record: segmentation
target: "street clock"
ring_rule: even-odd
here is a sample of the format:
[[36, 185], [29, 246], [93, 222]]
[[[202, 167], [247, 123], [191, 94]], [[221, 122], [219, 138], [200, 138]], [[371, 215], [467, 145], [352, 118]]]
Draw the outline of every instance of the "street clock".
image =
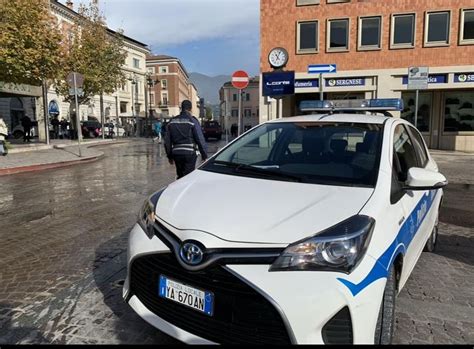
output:
[[268, 59], [270, 64], [273, 68], [278, 69], [283, 68], [287, 64], [289, 57], [287, 50], [283, 48], [279, 47], [272, 49], [269, 54]]

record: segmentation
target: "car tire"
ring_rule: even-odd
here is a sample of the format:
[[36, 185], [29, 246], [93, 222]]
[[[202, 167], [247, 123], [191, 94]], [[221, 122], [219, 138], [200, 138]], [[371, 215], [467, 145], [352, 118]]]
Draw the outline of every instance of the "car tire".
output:
[[13, 133], [13, 137], [16, 139], [19, 139], [23, 137], [24, 133], [21, 131], [16, 131]]
[[[430, 236], [424, 248], [424, 252], [428, 252], [431, 253], [435, 252], [438, 240], [438, 235], [439, 227], [438, 229], [439, 222], [439, 218], [437, 217], [436, 221]], [[439, 212], [438, 215], [439, 217]]]
[[389, 273], [384, 291], [381, 308], [380, 309], [376, 327], [374, 344], [387, 345], [391, 344], [393, 336], [395, 321], [395, 312], [397, 288], [397, 283], [395, 267], [396, 266], [392, 265]]

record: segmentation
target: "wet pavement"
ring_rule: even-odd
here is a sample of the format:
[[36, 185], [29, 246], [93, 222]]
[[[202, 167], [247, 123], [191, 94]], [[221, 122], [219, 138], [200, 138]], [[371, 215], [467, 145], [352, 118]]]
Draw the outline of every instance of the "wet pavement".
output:
[[[106, 156], [97, 162], [66, 168], [14, 175], [0, 178], [0, 344], [36, 343], [73, 344], [177, 344], [175, 340], [158, 331], [139, 318], [121, 298], [121, 284], [125, 276], [126, 243], [129, 230], [135, 224], [138, 210], [146, 196], [175, 179], [174, 168], [168, 164], [162, 148], [152, 143], [132, 142], [100, 147]], [[474, 228], [465, 221], [462, 225], [442, 224], [440, 232], [440, 250], [434, 254], [423, 254], [407, 285], [398, 298], [395, 343], [474, 343]], [[462, 193], [453, 192], [452, 200]], [[211, 148], [216, 149], [217, 143], [210, 143]]]

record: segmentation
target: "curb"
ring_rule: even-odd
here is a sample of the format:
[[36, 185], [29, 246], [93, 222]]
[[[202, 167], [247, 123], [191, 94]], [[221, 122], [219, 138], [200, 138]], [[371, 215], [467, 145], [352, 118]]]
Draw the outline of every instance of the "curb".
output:
[[96, 156], [90, 157], [84, 159], [78, 160], [65, 161], [56, 163], [34, 165], [18, 167], [2, 169], [0, 169], [0, 176], [4, 176], [9, 175], [21, 173], [32, 172], [50, 169], [58, 168], [67, 167], [79, 164], [84, 164], [93, 162], [98, 160], [104, 156], [104, 153]]

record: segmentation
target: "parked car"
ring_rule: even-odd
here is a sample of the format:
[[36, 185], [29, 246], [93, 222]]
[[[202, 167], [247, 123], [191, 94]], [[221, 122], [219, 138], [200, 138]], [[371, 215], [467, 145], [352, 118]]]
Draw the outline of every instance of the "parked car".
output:
[[97, 121], [92, 121], [88, 120], [90, 121], [81, 121], [81, 126], [82, 134], [84, 138], [96, 138], [101, 136], [102, 135], [101, 130], [101, 123]]
[[108, 123], [104, 124], [104, 133], [106, 138], [120, 137], [124, 137], [125, 135], [125, 129], [120, 125], [114, 122], [110, 122], [112, 123]]
[[[24, 130], [23, 126], [20, 124], [16, 126], [10, 131], [9, 137], [12, 137], [16, 139], [20, 139], [23, 138], [24, 134]], [[31, 138], [38, 137], [38, 121], [34, 120], [32, 120], [31, 134]]]
[[202, 128], [204, 136], [207, 142], [210, 138], [214, 138], [220, 140], [222, 139], [222, 129], [219, 123], [215, 121], [205, 121], [203, 124]]
[[403, 111], [403, 100], [363, 100], [359, 106], [327, 101], [312, 101], [300, 105], [300, 110], [314, 114], [274, 120], [259, 125], [229, 144], [189, 175], [154, 193], [143, 204], [137, 223], [130, 233], [128, 249], [128, 271], [123, 291], [124, 299], [138, 315], [160, 330], [184, 342], [195, 344], [390, 344], [393, 335], [397, 294], [402, 290], [423, 251], [433, 252], [437, 245], [439, 214], [447, 179], [441, 174], [419, 131], [406, 120], [389, 116], [388, 110]]

